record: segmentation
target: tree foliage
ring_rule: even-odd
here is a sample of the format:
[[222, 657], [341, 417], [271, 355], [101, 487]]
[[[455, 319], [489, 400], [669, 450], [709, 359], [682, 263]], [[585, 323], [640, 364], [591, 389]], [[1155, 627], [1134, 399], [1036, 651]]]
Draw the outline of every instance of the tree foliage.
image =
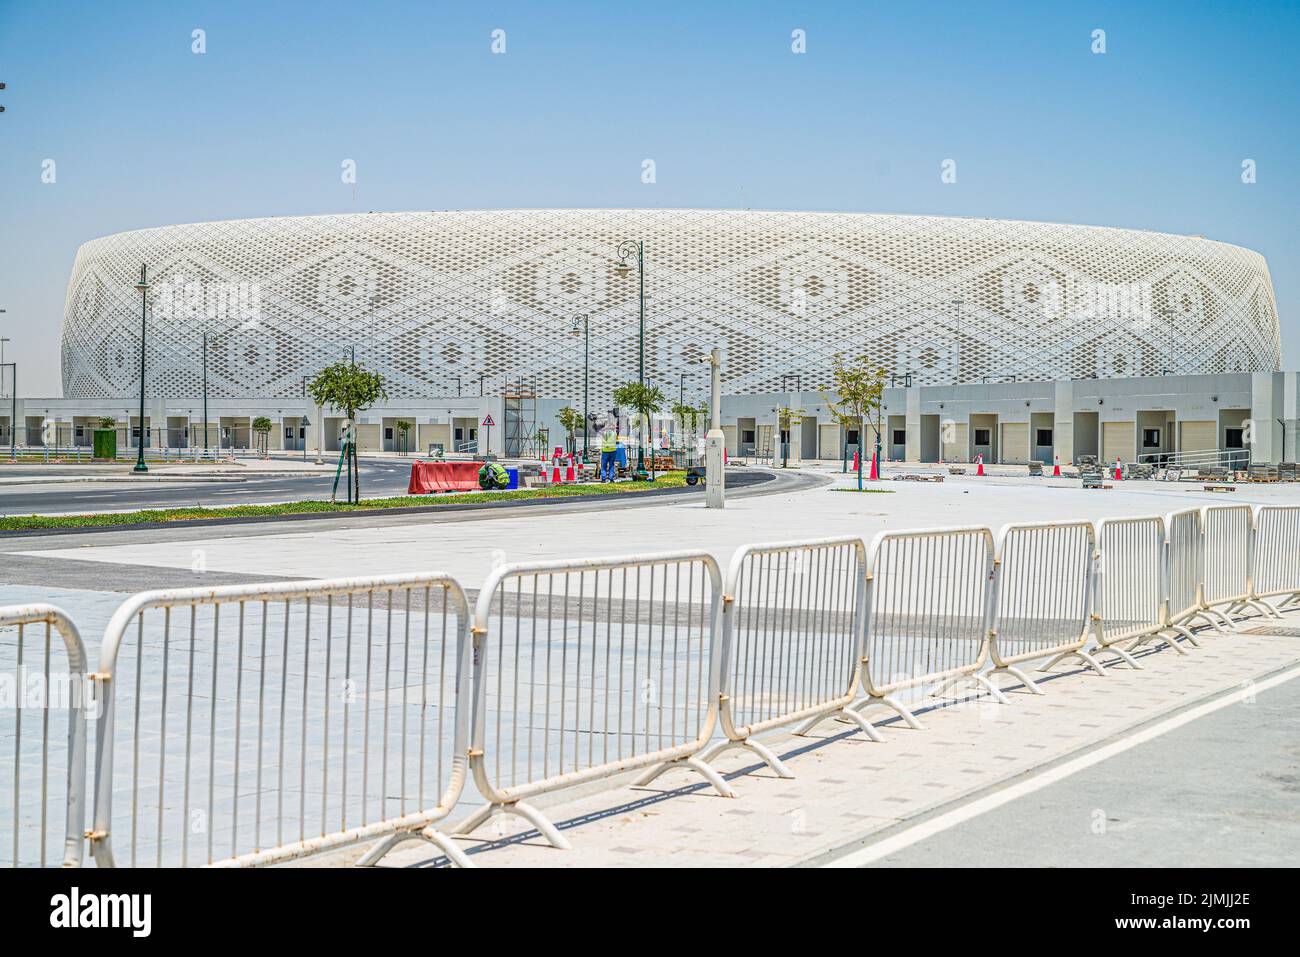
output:
[[272, 428], [272, 423], [270, 419], [264, 416], [258, 416], [252, 422], [252, 431], [260, 433], [269, 433]]
[[[881, 412], [883, 404], [883, 392], [888, 374], [886, 369], [863, 353], [847, 360], [842, 352], [832, 356], [832, 382], [821, 391], [829, 411], [843, 429], [859, 429], [860, 443], [865, 440], [865, 426], [873, 422], [878, 438], [881, 431]], [[858, 488], [862, 488], [862, 465], [865, 455], [858, 454]]]
[[340, 361], [321, 370], [307, 385], [308, 394], [317, 405], [324, 406], [343, 412], [351, 420], [357, 412], [363, 411], [388, 398], [383, 377], [380, 373], [371, 371], [348, 361]]
[[572, 442], [576, 434], [583, 426], [583, 415], [581, 411], [572, 407], [563, 407], [557, 414], [557, 420], [566, 431], [571, 442]]
[[661, 410], [664, 406], [666, 400], [661, 388], [650, 384], [639, 382], [630, 382], [614, 390], [613, 399], [616, 405], [628, 407], [635, 410], [642, 416], [647, 418], [652, 414]]

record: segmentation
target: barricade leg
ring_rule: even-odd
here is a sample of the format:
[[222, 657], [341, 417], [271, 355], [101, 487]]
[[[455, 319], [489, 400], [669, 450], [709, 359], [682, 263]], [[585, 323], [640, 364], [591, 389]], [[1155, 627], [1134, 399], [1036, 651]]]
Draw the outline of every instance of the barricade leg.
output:
[[1077, 658], [1088, 667], [1098, 674], [1104, 676], [1106, 672], [1095, 656], [1104, 652], [1116, 653], [1123, 662], [1128, 664], [1136, 670], [1143, 670], [1141, 665], [1130, 655], [1122, 649], [1116, 646], [1097, 647], [1090, 652], [1081, 649], [1075, 651], [1065, 652], [1056, 656], [1038, 669], [1043, 672], [1048, 672], [1058, 664], [1071, 658]]
[[[1187, 651], [1170, 637], [1162, 632], [1135, 637], [1130, 643], [1127, 650], [1132, 653], [1148, 642], [1160, 642], [1167, 646], [1180, 655], [1186, 655]], [[1118, 650], [1115, 646], [1111, 650]]]
[[1202, 647], [1201, 643], [1197, 637], [1191, 630], [1180, 624], [1171, 624], [1165, 629], [1180, 635], [1193, 646], [1198, 648]]
[[793, 734], [801, 736], [808, 734], [815, 726], [828, 718], [834, 718], [838, 721], [856, 724], [861, 731], [872, 741], [876, 743], [884, 743], [885, 739], [874, 726], [865, 717], [849, 708], [845, 708], [838, 711], [816, 716], [810, 719], [798, 728]]
[[693, 770], [701, 775], [722, 797], [733, 798], [738, 796], [717, 771], [699, 757], [692, 755], [688, 757], [666, 762], [651, 769], [633, 782], [634, 786], [646, 786], [667, 771], [679, 768]]
[[957, 676], [943, 680], [929, 692], [930, 696], [936, 697], [950, 688], [955, 688], [966, 682], [971, 682], [986, 691], [1000, 704], [1010, 704], [1009, 700], [983, 675], [977, 673]]
[[1261, 616], [1270, 616], [1280, 620], [1281, 616], [1272, 608], [1266, 603], [1250, 599], [1246, 599], [1233, 605], [1229, 613], [1238, 612], [1244, 614], [1244, 610], [1248, 608], [1253, 608], [1257, 610]]
[[470, 815], [453, 832], [454, 836], [467, 836], [491, 818], [500, 815], [510, 815], [520, 817], [529, 823], [555, 848], [565, 850], [572, 849], [572, 845], [538, 809], [522, 801], [505, 804], [489, 804]]
[[1046, 693], [1021, 668], [1012, 665], [994, 667], [988, 674], [989, 678], [998, 674], [1008, 674], [1022, 682], [1028, 691], [1037, 695], [1042, 695]]
[[789, 769], [771, 750], [761, 743], [752, 739], [747, 738], [742, 740], [728, 740], [721, 742], [702, 755], [702, 760], [707, 763], [713, 761], [721, 754], [729, 750], [738, 748], [751, 751], [761, 759], [779, 778], [792, 779], [796, 776]]
[[464, 853], [463, 849], [446, 835], [431, 826], [418, 830], [399, 831], [378, 842], [357, 861], [358, 866], [373, 866], [400, 844], [414, 840], [423, 840], [435, 846], [444, 853], [454, 866], [462, 868], [474, 868], [475, 866]]
[[909, 728], [916, 730], [924, 730], [924, 726], [909, 709], [904, 706], [892, 695], [884, 695], [882, 696], [870, 696], [852, 704], [848, 708], [861, 716], [862, 711], [871, 706], [883, 706], [891, 708], [902, 718]]

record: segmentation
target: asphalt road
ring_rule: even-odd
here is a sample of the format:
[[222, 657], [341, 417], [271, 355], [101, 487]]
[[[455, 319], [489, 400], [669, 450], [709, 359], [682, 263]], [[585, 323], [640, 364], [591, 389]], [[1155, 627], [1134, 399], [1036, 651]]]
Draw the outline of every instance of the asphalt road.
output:
[[[329, 498], [334, 479], [332, 472], [327, 475], [249, 477], [234, 481], [185, 482], [180, 476], [173, 482], [144, 482], [136, 486], [124, 481], [18, 485], [0, 485], [0, 515], [76, 514], [151, 508], [201, 505], [207, 507], [306, 500], [325, 500]], [[406, 495], [410, 473], [410, 460], [362, 459], [362, 495], [366, 498]], [[764, 475], [740, 471], [728, 473], [728, 486], [739, 487], [761, 481]], [[49, 476], [49, 469], [31, 475]], [[14, 476], [14, 471], [6, 470], [3, 475]]]
[[[328, 499], [333, 483], [333, 473], [298, 476], [272, 476], [231, 481], [186, 482], [180, 477], [173, 483], [150, 482], [133, 485], [126, 482], [96, 482], [0, 486], [0, 514], [67, 513], [87, 513], [145, 508], [201, 505], [209, 507], [240, 504]], [[410, 472], [410, 461], [362, 460], [362, 491], [364, 498], [406, 494]], [[49, 476], [48, 470], [38, 474]]]
[[1260, 692], [1253, 701], [1235, 702], [1017, 799], [872, 862], [871, 866], [968, 867], [1295, 867], [1300, 850], [1300, 677]]

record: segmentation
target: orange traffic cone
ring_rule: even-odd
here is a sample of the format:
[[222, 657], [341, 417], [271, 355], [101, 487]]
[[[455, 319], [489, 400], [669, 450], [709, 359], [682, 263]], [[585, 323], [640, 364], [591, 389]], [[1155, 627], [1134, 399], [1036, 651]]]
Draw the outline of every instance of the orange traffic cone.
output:
[[879, 479], [879, 473], [877, 459], [876, 455], [873, 453], [870, 469], [869, 479], [874, 481]]
[[977, 469], [976, 476], [985, 476], [982, 452], [977, 457]]
[[1119, 457], [1117, 457], [1113, 476], [1115, 481], [1122, 481], [1122, 469]]
[[855, 472], [859, 469], [859, 452], [855, 450], [853, 458], [853, 462], [852, 469]]
[[1061, 474], [1060, 462], [1059, 461], [1059, 456], [1055, 456], [1055, 461], [1053, 475], [1055, 477], [1059, 477]]
[[575, 470], [573, 456], [569, 455], [567, 461], [567, 466], [565, 474], [565, 482], [571, 483], [575, 481]]

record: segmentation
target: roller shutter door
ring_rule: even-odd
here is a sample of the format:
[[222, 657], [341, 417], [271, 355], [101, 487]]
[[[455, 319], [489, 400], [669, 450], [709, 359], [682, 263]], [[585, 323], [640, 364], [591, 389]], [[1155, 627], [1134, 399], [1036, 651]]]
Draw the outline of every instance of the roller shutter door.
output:
[[1028, 447], [1029, 433], [1029, 423], [1004, 423], [1002, 433], [1002, 442], [999, 451], [999, 460], [1004, 463], [1023, 464], [1027, 462], [1029, 453]]
[[1217, 449], [1217, 424], [1213, 421], [1189, 421], [1180, 422], [1180, 436], [1179, 451], [1186, 452], [1212, 450]]
[[1131, 421], [1102, 422], [1102, 462], [1107, 465], [1112, 465], [1117, 457], [1124, 463], [1132, 462], [1135, 458], [1135, 424]]

